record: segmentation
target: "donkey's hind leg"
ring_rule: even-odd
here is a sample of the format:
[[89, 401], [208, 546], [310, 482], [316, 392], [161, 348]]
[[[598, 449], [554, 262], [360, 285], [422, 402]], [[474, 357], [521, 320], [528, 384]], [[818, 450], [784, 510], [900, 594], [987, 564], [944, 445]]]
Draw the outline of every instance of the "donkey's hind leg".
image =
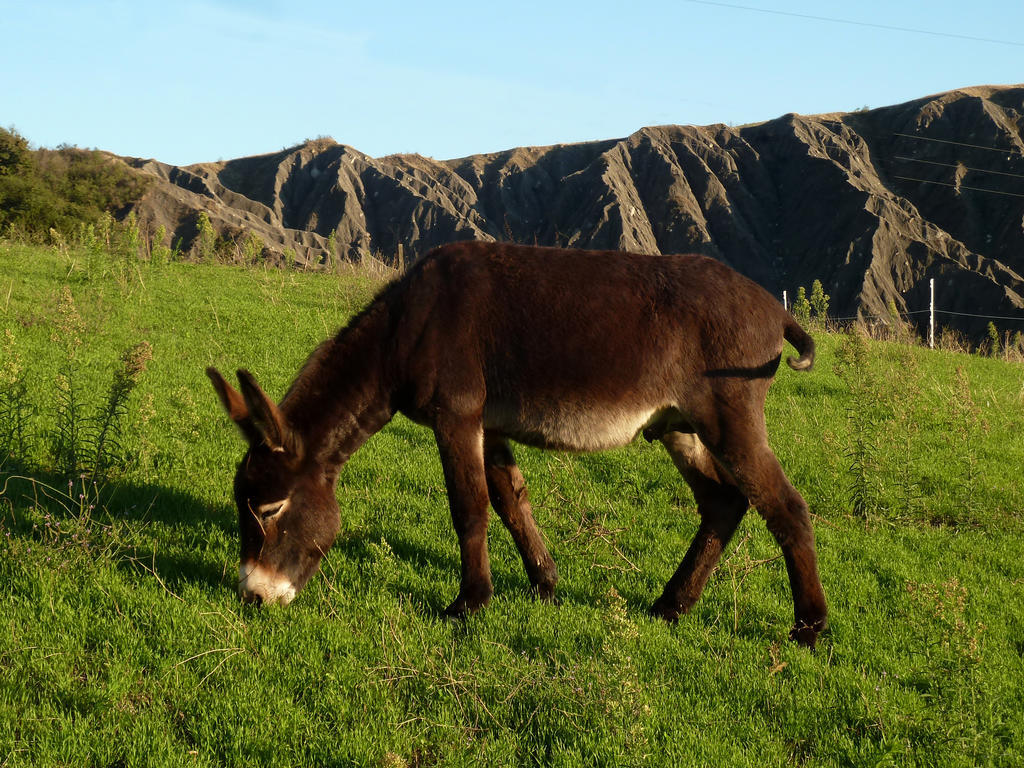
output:
[[782, 550], [793, 596], [795, 622], [789, 638], [813, 648], [819, 634], [825, 629], [827, 622], [827, 608], [824, 594], [818, 573], [815, 540], [807, 503], [789, 481], [768, 444], [765, 431], [733, 430], [726, 433], [721, 445], [716, 449], [716, 454], [762, 517]]
[[530, 583], [541, 599], [552, 599], [558, 576], [556, 566], [541, 537], [533, 516], [524, 479], [518, 467], [508, 442], [502, 437], [485, 432], [484, 459], [488, 493], [492, 505], [511, 535], [523, 561]]
[[448, 616], [461, 617], [479, 610], [487, 604], [493, 592], [487, 546], [488, 502], [483, 455], [483, 428], [479, 417], [462, 417], [446, 412], [436, 416], [434, 429], [442, 464], [452, 517], [459, 544], [461, 567], [461, 581], [458, 595], [445, 612]]
[[726, 545], [733, 535], [749, 505], [745, 496], [716, 462], [695, 434], [672, 431], [666, 433], [660, 438], [680, 472], [693, 491], [701, 519], [699, 528], [682, 562], [665, 587], [663, 593], [650, 609], [652, 614], [673, 622], [682, 613], [687, 613], [700, 596]]

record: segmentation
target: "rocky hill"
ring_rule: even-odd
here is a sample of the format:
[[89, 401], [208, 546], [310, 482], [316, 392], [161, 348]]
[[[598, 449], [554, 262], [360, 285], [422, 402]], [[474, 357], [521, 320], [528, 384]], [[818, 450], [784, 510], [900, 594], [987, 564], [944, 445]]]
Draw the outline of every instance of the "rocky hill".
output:
[[157, 180], [133, 209], [151, 233], [163, 224], [171, 242], [192, 243], [199, 211], [205, 211], [222, 238], [239, 240], [251, 231], [261, 237], [268, 258], [288, 257], [305, 264], [322, 263], [333, 245], [339, 258], [358, 259], [363, 253], [393, 260], [401, 244], [408, 261], [447, 241], [470, 238], [668, 253], [703, 252], [726, 262], [780, 295], [820, 278], [838, 316], [885, 315], [891, 301], [903, 312], [927, 309], [929, 278], [935, 278], [940, 321], [978, 335], [989, 321], [969, 314], [1022, 319], [997, 321], [1000, 328], [1024, 329], [1024, 85], [957, 90], [894, 106], [848, 113], [810, 116], [792, 114], [751, 126], [664, 126], [644, 128], [624, 139], [521, 149], [444, 161], [409, 154], [375, 158], [325, 138], [272, 154], [180, 168], [139, 158], [125, 161]]

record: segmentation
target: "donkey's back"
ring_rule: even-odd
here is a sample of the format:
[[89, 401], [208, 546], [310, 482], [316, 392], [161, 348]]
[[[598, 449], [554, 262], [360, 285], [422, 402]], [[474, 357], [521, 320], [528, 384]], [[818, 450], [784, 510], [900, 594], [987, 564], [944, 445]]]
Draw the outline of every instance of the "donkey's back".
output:
[[434, 250], [410, 275], [401, 299], [403, 307], [424, 307], [419, 317], [410, 315], [409, 335], [418, 337], [419, 345], [410, 349], [409, 369], [416, 379], [419, 400], [405, 406], [420, 421], [440, 387], [481, 405], [484, 428], [528, 444], [571, 450], [597, 450], [626, 443], [642, 430], [687, 427], [705, 417], [717, 390], [743, 380], [742, 395], [760, 402], [776, 369], [787, 331], [809, 365], [814, 345], [778, 302], [760, 286], [711, 258], [695, 255], [664, 256], [461, 242]]

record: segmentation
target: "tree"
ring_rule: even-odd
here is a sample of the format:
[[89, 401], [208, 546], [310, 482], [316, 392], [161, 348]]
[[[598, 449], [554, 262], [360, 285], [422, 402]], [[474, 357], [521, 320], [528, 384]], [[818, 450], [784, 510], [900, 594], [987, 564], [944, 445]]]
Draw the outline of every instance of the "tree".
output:
[[200, 211], [197, 217], [196, 224], [197, 234], [193, 246], [194, 251], [198, 259], [202, 261], [208, 261], [214, 258], [216, 246], [217, 236], [208, 214], [204, 211]]
[[791, 312], [796, 319], [802, 323], [806, 323], [810, 319], [811, 305], [807, 298], [805, 288], [799, 285], [796, 299], [791, 306]]
[[826, 320], [830, 297], [824, 293], [822, 284], [819, 279], [815, 279], [812, 285], [811, 294], [809, 302], [813, 316], [824, 322]]
[[998, 357], [1000, 350], [1000, 337], [999, 332], [995, 323], [990, 321], [987, 327], [987, 331], [989, 339], [989, 355], [993, 357]]
[[0, 128], [0, 176], [8, 176], [21, 175], [31, 170], [32, 160], [27, 140], [12, 128], [9, 129]]

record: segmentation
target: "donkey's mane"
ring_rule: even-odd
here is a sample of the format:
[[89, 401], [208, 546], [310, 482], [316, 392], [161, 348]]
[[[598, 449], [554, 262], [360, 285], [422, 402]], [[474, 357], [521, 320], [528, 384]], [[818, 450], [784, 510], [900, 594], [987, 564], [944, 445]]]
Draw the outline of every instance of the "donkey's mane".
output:
[[281, 402], [282, 409], [290, 413], [298, 403], [302, 403], [311, 392], [329, 390], [331, 380], [344, 373], [347, 366], [339, 363], [364, 340], [369, 328], [388, 315], [389, 300], [403, 281], [399, 279], [391, 281], [380, 289], [371, 302], [355, 315], [334, 336], [323, 341], [314, 349], [300, 369]]

